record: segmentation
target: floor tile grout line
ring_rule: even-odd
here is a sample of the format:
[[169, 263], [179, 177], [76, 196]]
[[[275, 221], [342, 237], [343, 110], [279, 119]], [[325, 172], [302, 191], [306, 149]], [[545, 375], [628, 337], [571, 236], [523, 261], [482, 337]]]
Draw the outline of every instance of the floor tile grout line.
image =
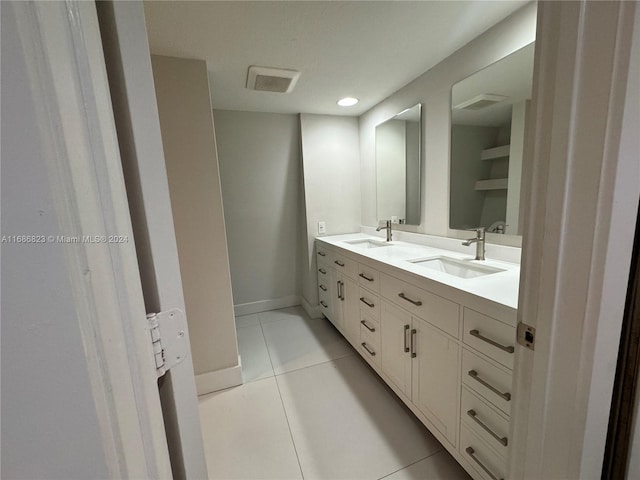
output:
[[440, 448], [439, 449], [432, 453], [409, 464], [405, 466], [387, 474], [382, 477], [378, 478], [378, 480], [382, 480], [394, 474], [399, 472], [427, 459], [432, 457], [437, 454], [442, 452], [443, 450], [444, 449]]
[[276, 385], [280, 398], [283, 410], [289, 431], [292, 443], [299, 467], [302, 479], [304, 480], [304, 474], [298, 453], [296, 443], [292, 431], [285, 404], [283, 399], [278, 380], [278, 379], [275, 375], [274, 377]]
[[[273, 378], [274, 378], [280, 399], [288, 429], [296, 457], [302, 479], [304, 480], [304, 475], [301, 464], [295, 441], [291, 428], [291, 427], [282, 395], [271, 357], [271, 355], [268, 343], [262, 327], [262, 323], [260, 323], [260, 327], [262, 332], [263, 338], [273, 373], [274, 373]], [[258, 318], [260, 319], [259, 313]]]
[[314, 364], [301, 367], [279, 373], [275, 373], [275, 368], [274, 371], [274, 376], [276, 377], [303, 370], [326, 364], [340, 360], [346, 358], [355, 356], [355, 352], [353, 353], [348, 353], [344, 355], [326, 360], [318, 363], [314, 363]]

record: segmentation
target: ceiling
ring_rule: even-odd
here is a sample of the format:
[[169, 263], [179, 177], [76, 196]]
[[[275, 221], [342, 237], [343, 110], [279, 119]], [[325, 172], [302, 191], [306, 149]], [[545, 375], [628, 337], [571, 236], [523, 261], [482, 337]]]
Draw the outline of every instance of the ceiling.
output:
[[[307, 113], [349, 115], [360, 115], [435, 65], [473, 39], [524, 5], [527, 1], [333, 1], [144, 1], [151, 53], [206, 60], [210, 77], [213, 108], [220, 109], [284, 113]], [[301, 75], [292, 93], [286, 94], [253, 91], [245, 88], [248, 68], [253, 65], [299, 70]], [[361, 101], [353, 107], [338, 107], [335, 101], [346, 96], [358, 97]]]

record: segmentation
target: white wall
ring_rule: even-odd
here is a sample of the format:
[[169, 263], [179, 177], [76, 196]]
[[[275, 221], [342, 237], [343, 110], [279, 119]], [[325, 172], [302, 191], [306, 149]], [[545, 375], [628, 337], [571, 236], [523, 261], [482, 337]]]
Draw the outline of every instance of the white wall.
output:
[[[312, 306], [317, 306], [317, 280], [315, 267], [314, 238], [318, 236], [317, 221], [326, 222], [326, 235], [359, 232], [361, 213], [359, 135], [358, 119], [354, 117], [333, 116], [302, 114], [300, 118], [301, 126], [303, 169], [307, 236], [305, 257], [303, 262], [302, 283], [304, 300]], [[375, 196], [372, 206], [375, 210]]]
[[171, 201], [192, 351], [195, 375], [207, 374], [238, 366], [238, 356], [228, 254], [212, 112], [210, 106], [209, 85], [205, 61], [158, 56], [153, 55], [152, 63]]
[[[3, 243], [1, 275], [2, 356], [1, 383], [2, 396], [1, 417], [2, 454], [0, 477], [14, 479], [108, 478], [110, 473], [103, 447], [103, 440], [87, 365], [87, 359], [66, 257], [70, 246], [52, 243]], [[39, 133], [39, 124], [13, 11], [15, 7], [9, 2], [2, 4], [1, 16], [2, 100], [1, 235], [62, 235], [48, 176], [48, 152]]]
[[450, 109], [451, 87], [459, 81], [535, 40], [536, 4], [532, 3], [527, 5], [383, 101], [360, 117], [360, 135], [362, 206], [362, 224], [372, 226], [377, 224], [376, 210], [375, 141], [375, 126], [408, 107], [421, 102], [424, 108], [421, 145], [423, 157], [422, 183], [423, 187], [421, 222], [419, 227], [402, 226], [401, 229], [436, 235], [453, 236], [449, 228], [449, 173]]
[[299, 231], [303, 228], [300, 219], [302, 208], [300, 142], [300, 124], [298, 115], [293, 115], [215, 110], [214, 114], [233, 289], [234, 303], [238, 312], [247, 313], [299, 303], [300, 287], [299, 246]]

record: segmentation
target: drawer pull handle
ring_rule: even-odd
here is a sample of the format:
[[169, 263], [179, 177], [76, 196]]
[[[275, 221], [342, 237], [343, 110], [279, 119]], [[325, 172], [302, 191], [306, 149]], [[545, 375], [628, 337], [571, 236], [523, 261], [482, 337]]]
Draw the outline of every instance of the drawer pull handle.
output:
[[410, 350], [407, 344], [407, 334], [410, 328], [410, 325], [404, 325], [404, 352], [406, 353], [410, 352]]
[[322, 290], [326, 292], [327, 290], [326, 285], [325, 287], [322, 283], [321, 285], [320, 283], [319, 288]]
[[327, 273], [326, 270], [325, 270], [321, 268], [318, 269], [318, 270], [321, 274], [325, 274]]
[[481, 384], [499, 396], [506, 401], [511, 401], [511, 394], [507, 392], [507, 393], [500, 392], [500, 391], [490, 384], [478, 376], [478, 373], [474, 370], [469, 370], [468, 375]]
[[403, 293], [399, 293], [398, 296], [403, 299], [411, 303], [416, 306], [421, 306], [422, 304], [422, 302], [420, 300], [416, 301], [409, 298]]
[[320, 256], [324, 256], [322, 257], [326, 256], [326, 253], [322, 252], [323, 251], [318, 251], [318, 255]]
[[328, 306], [324, 301], [320, 301], [320, 303], [324, 308], [328, 308]]
[[472, 418], [475, 422], [487, 432], [496, 440], [504, 446], [506, 447], [508, 444], [508, 438], [499, 436], [494, 432], [484, 423], [478, 419], [477, 414], [473, 409], [467, 410], [467, 415]]
[[362, 319], [361, 324], [371, 332], [375, 332], [375, 328], [368, 325], [368, 324], [364, 319], [363, 321]]
[[511, 354], [514, 353], [514, 346], [505, 346], [480, 334], [479, 330], [473, 329], [469, 333], [473, 336], [501, 350]]
[[475, 455], [475, 450], [471, 447], [467, 447], [465, 450], [468, 455], [483, 469], [492, 480], [503, 480], [502, 478], [498, 479]]
[[334, 263], [341, 267], [344, 267], [345, 265], [344, 263], [337, 260], [335, 260]]
[[416, 351], [415, 350], [415, 339], [417, 332], [417, 330], [416, 329], [412, 329], [411, 332], [411, 358], [415, 358], [417, 355]]
[[370, 302], [369, 301], [364, 298], [366, 297], [360, 297], [360, 301], [366, 305], [371, 308], [373, 308], [375, 307], [374, 303]]
[[337, 281], [337, 286], [338, 298], [343, 301], [344, 301], [344, 292], [343, 288], [344, 284], [342, 281]]
[[361, 344], [364, 349], [372, 356], [375, 356], [376, 354], [376, 352], [372, 350], [367, 346], [366, 342], [362, 342]]
[[374, 280], [374, 278], [373, 277], [369, 277], [362, 273], [360, 273], [359, 276], [364, 279], [370, 282], [373, 282]]

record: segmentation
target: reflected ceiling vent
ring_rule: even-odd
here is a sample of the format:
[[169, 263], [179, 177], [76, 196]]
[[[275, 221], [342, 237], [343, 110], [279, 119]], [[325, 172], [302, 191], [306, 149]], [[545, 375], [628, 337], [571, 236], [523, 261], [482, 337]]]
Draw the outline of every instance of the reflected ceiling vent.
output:
[[256, 66], [250, 66], [248, 70], [247, 85], [245, 87], [252, 90], [281, 93], [290, 93], [293, 89], [301, 73], [294, 70], [280, 69]]
[[455, 109], [478, 110], [485, 108], [500, 102], [506, 99], [507, 97], [502, 95], [490, 94], [481, 94], [468, 100], [462, 102], [454, 106]]

